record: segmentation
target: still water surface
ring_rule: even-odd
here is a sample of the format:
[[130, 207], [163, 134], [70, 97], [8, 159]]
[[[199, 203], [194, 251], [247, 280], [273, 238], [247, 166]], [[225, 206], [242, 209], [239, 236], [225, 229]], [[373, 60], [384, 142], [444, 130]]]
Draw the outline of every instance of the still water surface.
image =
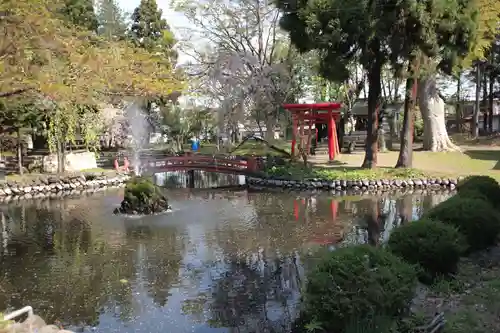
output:
[[[49, 322], [60, 322], [67, 328], [84, 332], [197, 332], [201, 333], [232, 332], [286, 332], [295, 314], [305, 273], [314, 264], [314, 250], [320, 247], [334, 248], [346, 244], [367, 242], [377, 244], [384, 241], [393, 227], [417, 217], [426, 209], [445, 199], [445, 195], [427, 196], [340, 198], [325, 194], [248, 192], [242, 190], [220, 191], [178, 188], [167, 190], [174, 212], [161, 215], [136, 218], [112, 215], [112, 210], [121, 200], [122, 192], [108, 192], [91, 197], [50, 201], [27, 201], [0, 207], [2, 223], [0, 277], [0, 312], [30, 305]], [[218, 181], [237, 184], [239, 180], [217, 176]], [[204, 187], [214, 181], [200, 175]], [[157, 180], [163, 182], [176, 176], [161, 175]]]

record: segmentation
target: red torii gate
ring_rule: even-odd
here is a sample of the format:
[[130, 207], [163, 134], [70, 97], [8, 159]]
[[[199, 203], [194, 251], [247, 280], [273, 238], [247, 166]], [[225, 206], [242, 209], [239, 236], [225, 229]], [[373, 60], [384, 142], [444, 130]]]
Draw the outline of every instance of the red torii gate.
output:
[[[331, 102], [326, 103], [302, 104], [284, 104], [282, 107], [292, 113], [293, 133], [291, 147], [291, 154], [295, 156], [295, 149], [297, 137], [297, 133], [303, 136], [304, 125], [308, 124], [309, 128], [306, 153], [309, 154], [309, 150], [311, 130], [312, 124], [322, 123], [326, 123], [328, 130], [328, 142], [329, 160], [333, 161], [336, 155], [340, 150], [337, 134], [336, 125], [336, 121], [341, 115], [339, 110], [342, 106], [341, 103]], [[317, 111], [328, 111], [320, 113]], [[299, 133], [299, 128], [302, 131]], [[317, 132], [316, 134], [316, 141], [317, 139]]]

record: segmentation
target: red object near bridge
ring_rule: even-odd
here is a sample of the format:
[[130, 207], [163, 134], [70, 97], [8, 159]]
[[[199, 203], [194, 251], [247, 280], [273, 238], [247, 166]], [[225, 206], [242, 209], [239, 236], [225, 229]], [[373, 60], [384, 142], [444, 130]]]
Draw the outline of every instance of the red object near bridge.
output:
[[[307, 124], [309, 130], [306, 151], [308, 155], [309, 151], [311, 133], [311, 127], [319, 123], [326, 123], [328, 130], [328, 144], [329, 160], [333, 161], [335, 157], [340, 151], [337, 134], [336, 125], [336, 120], [340, 118], [341, 114], [338, 110], [342, 107], [342, 103], [332, 102], [325, 103], [301, 104], [284, 104], [282, 107], [292, 113], [293, 133], [291, 147], [291, 154], [295, 156], [295, 148], [297, 141], [297, 135], [304, 136], [304, 128]], [[315, 134], [317, 139], [317, 130]], [[325, 112], [318, 112], [320, 111], [327, 111]]]
[[157, 173], [162, 172], [182, 170], [200, 170], [210, 172], [241, 174], [251, 173], [257, 171], [259, 166], [257, 161], [255, 158], [251, 157], [245, 159], [241, 158], [220, 157], [205, 155], [197, 155], [187, 154], [183, 156], [173, 156], [141, 162], [144, 167], [144, 171]]

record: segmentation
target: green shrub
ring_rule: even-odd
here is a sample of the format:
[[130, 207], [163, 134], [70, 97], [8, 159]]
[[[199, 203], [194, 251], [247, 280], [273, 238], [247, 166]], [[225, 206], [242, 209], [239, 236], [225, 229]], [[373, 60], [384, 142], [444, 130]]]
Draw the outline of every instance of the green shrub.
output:
[[159, 187], [154, 184], [149, 178], [136, 176], [127, 181], [126, 186], [124, 192], [124, 196], [132, 201], [135, 201], [143, 203], [147, 203], [151, 201], [154, 201], [163, 196]]
[[419, 264], [422, 268], [422, 273], [420, 277], [423, 282], [432, 282], [436, 276], [447, 275], [456, 271], [457, 264], [461, 256], [466, 249], [467, 245], [466, 240], [456, 227], [442, 222], [424, 219], [407, 224], [395, 229], [391, 234], [387, 245], [389, 250], [406, 261], [412, 264]]
[[387, 317], [396, 318], [406, 313], [414, 296], [416, 284], [416, 271], [414, 267], [386, 250], [365, 245], [339, 249], [326, 255], [318, 264], [314, 270], [308, 274], [306, 287], [304, 295], [304, 311], [303, 316], [309, 327], [319, 327], [328, 332], [343, 332], [356, 321], [368, 318]]
[[491, 204], [492, 204], [491, 200], [487, 196], [487, 195], [478, 191], [478, 190], [469, 189], [467, 190], [463, 190], [457, 193], [458, 196], [465, 198], [469, 198], [480, 199], [490, 203]]
[[492, 203], [494, 207], [500, 207], [500, 186], [496, 180], [488, 176], [469, 176], [458, 184], [457, 189], [458, 193], [462, 196], [483, 197]]
[[457, 227], [466, 237], [470, 250], [477, 250], [484, 249], [495, 244], [497, 237], [500, 232], [500, 217], [498, 212], [490, 203], [480, 198], [474, 197], [466, 197], [458, 195], [447, 200], [434, 207], [425, 214], [427, 218], [440, 221], [451, 224]]

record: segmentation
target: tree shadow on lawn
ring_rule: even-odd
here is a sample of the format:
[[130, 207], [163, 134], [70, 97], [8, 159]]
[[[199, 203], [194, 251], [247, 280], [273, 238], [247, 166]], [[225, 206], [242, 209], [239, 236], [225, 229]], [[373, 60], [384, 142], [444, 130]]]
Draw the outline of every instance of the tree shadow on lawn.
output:
[[463, 152], [472, 159], [474, 160], [491, 161], [496, 161], [496, 163], [492, 170], [500, 170], [500, 151], [498, 150], [467, 150]]

